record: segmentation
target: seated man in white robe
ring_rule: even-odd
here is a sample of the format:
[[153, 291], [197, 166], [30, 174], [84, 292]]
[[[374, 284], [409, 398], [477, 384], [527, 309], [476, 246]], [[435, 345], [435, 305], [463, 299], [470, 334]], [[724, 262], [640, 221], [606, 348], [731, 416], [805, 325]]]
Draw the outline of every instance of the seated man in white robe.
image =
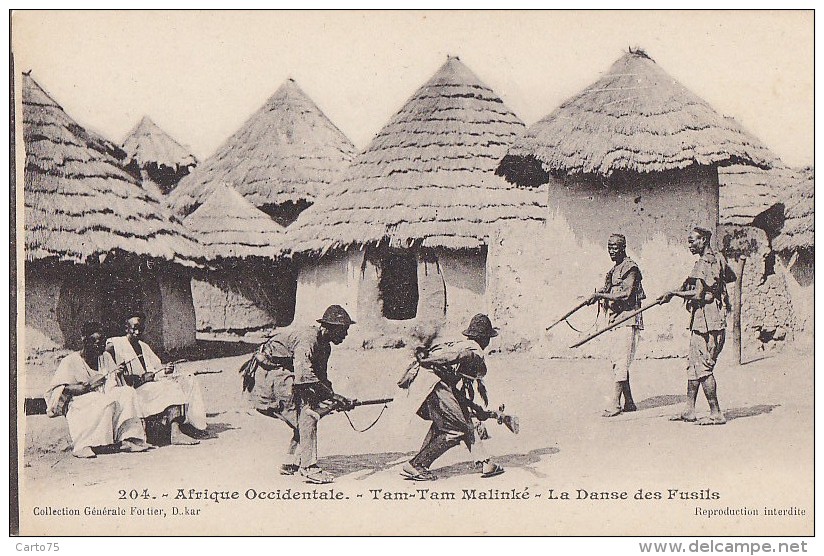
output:
[[113, 446], [123, 452], [142, 452], [148, 449], [135, 391], [131, 388], [117, 385], [117, 368], [111, 356], [105, 352], [105, 337], [100, 323], [90, 322], [82, 326], [82, 351], [72, 353], [62, 359], [46, 393], [47, 413], [51, 418], [65, 415], [73, 445], [72, 454], [80, 458], [94, 458], [101, 447]]
[[125, 367], [124, 376], [125, 382], [136, 389], [140, 410], [144, 418], [163, 413], [165, 422], [171, 423], [171, 440], [173, 444], [198, 444], [197, 438], [204, 437], [207, 426], [205, 406], [199, 384], [193, 376], [174, 373], [174, 367], [169, 365], [164, 366], [160, 359], [146, 343], [141, 340], [145, 329], [144, 324], [145, 318], [140, 314], [132, 314], [126, 321], [125, 336], [109, 338], [106, 350], [114, 358], [114, 362]]

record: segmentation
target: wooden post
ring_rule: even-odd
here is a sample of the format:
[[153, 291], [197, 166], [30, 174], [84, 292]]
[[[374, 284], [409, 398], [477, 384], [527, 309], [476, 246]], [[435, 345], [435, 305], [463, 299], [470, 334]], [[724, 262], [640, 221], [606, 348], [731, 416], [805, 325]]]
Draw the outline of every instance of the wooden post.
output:
[[733, 328], [732, 333], [733, 345], [738, 361], [739, 365], [743, 364], [743, 355], [742, 332], [741, 322], [742, 304], [742, 295], [743, 275], [746, 258], [740, 255], [733, 263], [733, 269], [736, 275], [735, 287], [735, 291], [732, 302], [733, 318]]

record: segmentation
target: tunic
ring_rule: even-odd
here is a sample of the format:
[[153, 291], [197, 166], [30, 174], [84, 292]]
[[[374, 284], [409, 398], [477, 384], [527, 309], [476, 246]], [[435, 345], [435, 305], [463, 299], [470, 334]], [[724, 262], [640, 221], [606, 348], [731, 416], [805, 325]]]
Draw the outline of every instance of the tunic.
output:
[[688, 300], [687, 307], [691, 314], [689, 330], [704, 332], [726, 330], [725, 287], [723, 273], [726, 263], [722, 256], [711, 251], [707, 250], [696, 262], [687, 280], [687, 287], [694, 288], [698, 280], [702, 281], [705, 287], [704, 300]]
[[[168, 376], [159, 372], [154, 382], [147, 382], [136, 388], [142, 418], [148, 417], [162, 412], [173, 405], [186, 405], [185, 418], [186, 422], [198, 429], [203, 430], [207, 428], [206, 410], [199, 384], [193, 376], [181, 375]], [[155, 372], [162, 367], [161, 360], [146, 343], [138, 341], [143, 355], [139, 359], [127, 336], [111, 337], [108, 342], [114, 349], [115, 364], [126, 363], [126, 374], [141, 375], [145, 372]]]
[[277, 333], [264, 343], [258, 350], [252, 397], [255, 407], [260, 411], [282, 419], [293, 428], [297, 428], [297, 412], [294, 387], [298, 385], [307, 397], [311, 406], [331, 397], [332, 385], [328, 378], [328, 360], [331, 354], [331, 343], [320, 338], [320, 327], [312, 326], [303, 328]]
[[475, 441], [470, 402], [474, 401], [475, 385], [484, 398], [485, 390], [482, 381], [487, 372], [483, 351], [477, 343], [471, 340], [461, 340], [437, 345], [432, 348], [426, 358], [427, 367], [422, 366], [409, 388], [409, 396], [412, 406], [420, 418], [431, 421], [438, 431], [452, 438], [462, 438], [470, 447]]
[[687, 371], [688, 380], [699, 380], [712, 374], [725, 342], [726, 322], [726, 307], [727, 303], [724, 273], [726, 262], [722, 255], [707, 250], [696, 262], [686, 282], [686, 287], [695, 288], [698, 280], [704, 283], [704, 299], [688, 300], [687, 307], [691, 315], [689, 328], [691, 332]]
[[79, 395], [70, 396], [64, 392], [67, 385], [87, 382], [92, 378], [116, 369], [114, 362], [108, 353], [104, 353], [98, 360], [98, 370], [91, 369], [79, 352], [74, 352], [62, 359], [46, 393], [47, 413], [50, 417], [66, 416], [73, 445], [73, 454], [78, 455], [86, 448], [109, 445], [127, 439], [145, 439], [135, 390], [129, 387], [117, 386], [114, 380], [108, 380], [95, 390]]
[[[617, 264], [606, 274], [604, 287], [602, 292], [611, 293], [615, 290], [629, 287], [630, 277], [633, 271], [637, 273], [638, 277], [632, 290], [626, 300], [607, 301], [605, 304], [610, 324], [620, 318], [622, 314], [640, 309], [642, 300], [646, 298], [642, 284], [642, 275], [637, 264], [627, 256], [623, 261]], [[640, 313], [635, 319], [627, 322], [622, 326], [631, 326], [638, 329], [643, 329], [643, 317]]]

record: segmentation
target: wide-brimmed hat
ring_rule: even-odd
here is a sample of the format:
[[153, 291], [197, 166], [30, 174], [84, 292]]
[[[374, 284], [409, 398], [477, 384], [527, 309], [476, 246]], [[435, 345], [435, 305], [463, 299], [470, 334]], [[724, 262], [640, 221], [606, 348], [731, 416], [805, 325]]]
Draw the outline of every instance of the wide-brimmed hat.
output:
[[477, 314], [473, 316], [467, 329], [463, 331], [463, 335], [470, 338], [490, 338], [495, 337], [499, 334], [493, 327], [491, 321], [487, 315], [483, 314]]
[[338, 305], [330, 305], [325, 311], [322, 318], [316, 321], [320, 323], [330, 325], [349, 326], [355, 323], [345, 309]]

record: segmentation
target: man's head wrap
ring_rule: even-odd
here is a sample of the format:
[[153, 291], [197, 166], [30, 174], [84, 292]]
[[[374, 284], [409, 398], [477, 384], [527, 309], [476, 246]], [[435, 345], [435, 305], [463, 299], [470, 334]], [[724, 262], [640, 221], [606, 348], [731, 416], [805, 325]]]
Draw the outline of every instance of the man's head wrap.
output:
[[693, 230], [694, 232], [698, 233], [701, 237], [707, 241], [709, 241], [712, 236], [712, 232], [710, 230], [700, 227], [694, 227]]
[[624, 235], [622, 234], [614, 233], [610, 235], [610, 239], [613, 239], [622, 249], [626, 249], [626, 239]]

